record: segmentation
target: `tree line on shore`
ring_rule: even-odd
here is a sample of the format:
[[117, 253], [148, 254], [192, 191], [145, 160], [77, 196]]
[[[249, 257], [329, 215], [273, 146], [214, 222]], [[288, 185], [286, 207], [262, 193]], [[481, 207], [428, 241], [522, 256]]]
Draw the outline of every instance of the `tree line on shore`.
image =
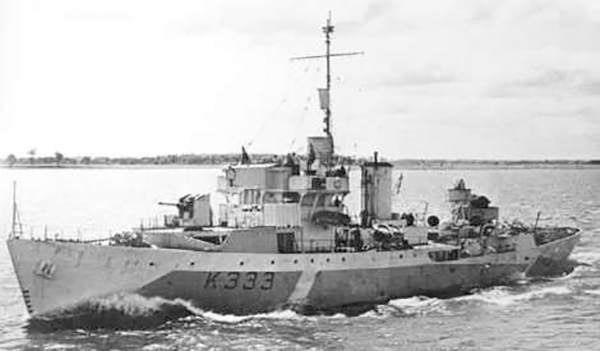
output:
[[[138, 157], [94, 157], [88, 156], [66, 157], [62, 152], [57, 152], [50, 156], [37, 156], [35, 150], [31, 150], [25, 157], [18, 157], [11, 153], [4, 159], [4, 164], [9, 167], [75, 167], [98, 166], [110, 166], [157, 165], [218, 165], [240, 163], [243, 156], [239, 153], [213, 154], [185, 154]], [[443, 160], [404, 159], [391, 161], [396, 167], [423, 168], [442, 168], [465, 167], [518, 167], [555, 165], [562, 166], [600, 166], [600, 160]], [[262, 154], [250, 154], [251, 162], [259, 164], [270, 163], [285, 163], [288, 155], [260, 153]], [[341, 163], [347, 165], [360, 164], [368, 159], [345, 156], [336, 156]], [[306, 161], [307, 155], [294, 155], [298, 160]]]
[[[18, 157], [13, 154], [8, 155], [3, 162], [9, 167], [34, 167], [51, 166], [58, 167], [81, 166], [140, 165], [217, 165], [239, 163], [242, 159], [242, 155], [238, 153], [216, 154], [186, 154], [155, 156], [135, 157], [95, 157], [87, 156], [67, 157], [58, 151], [52, 156], [38, 156], [34, 153], [29, 152], [27, 157]], [[286, 161], [287, 155], [259, 153], [261, 154], [250, 154], [251, 162], [259, 164], [270, 163], [282, 163]], [[338, 156], [338, 159], [345, 164], [353, 164], [355, 160], [353, 158], [344, 156]], [[300, 160], [305, 160], [307, 155], [294, 155]]]

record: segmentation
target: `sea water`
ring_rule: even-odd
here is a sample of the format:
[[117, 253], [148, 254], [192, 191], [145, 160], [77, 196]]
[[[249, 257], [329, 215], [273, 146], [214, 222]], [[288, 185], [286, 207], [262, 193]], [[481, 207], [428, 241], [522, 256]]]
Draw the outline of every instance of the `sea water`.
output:
[[[521, 281], [517, 284], [473, 291], [467, 295], [446, 299], [419, 296], [396, 300], [350, 316], [342, 314], [304, 316], [288, 310], [249, 316], [222, 315], [196, 309], [186, 301], [123, 295], [96, 301], [85, 308], [49, 321], [29, 320], [5, 245], [0, 245], [0, 349], [109, 350], [134, 349], [151, 350], [252, 349], [507, 350], [600, 350], [600, 169], [521, 169], [517, 170], [419, 170], [403, 171], [403, 183], [398, 194], [394, 194], [394, 206], [398, 211], [447, 217], [446, 190], [462, 177], [474, 193], [486, 196], [499, 208], [503, 220], [518, 219], [526, 224], [533, 224], [540, 210], [540, 225], [578, 226], [584, 232], [571, 257], [578, 263], [569, 275]], [[159, 201], [173, 202], [183, 195], [210, 192], [216, 188], [217, 168], [144, 168], [140, 169], [0, 169], [0, 233], [6, 237], [11, 227], [13, 180], [17, 182], [18, 203], [25, 236], [88, 239], [100, 238], [129, 229], [149, 219], [159, 221], [163, 214], [172, 213], [174, 209], [158, 206]], [[358, 172], [353, 170], [351, 186], [355, 192], [347, 198], [351, 212], [358, 209]], [[401, 171], [396, 171], [393, 178], [399, 178]]]

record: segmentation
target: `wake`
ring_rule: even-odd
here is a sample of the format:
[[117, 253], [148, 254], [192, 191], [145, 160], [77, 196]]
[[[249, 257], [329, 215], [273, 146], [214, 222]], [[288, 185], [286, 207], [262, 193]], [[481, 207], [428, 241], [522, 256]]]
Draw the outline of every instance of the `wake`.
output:
[[73, 308], [59, 311], [49, 315], [30, 319], [27, 328], [32, 331], [43, 332], [51, 332], [59, 330], [78, 329], [88, 330], [101, 329], [117, 330], [140, 329], [147, 329], [154, 328], [170, 321], [196, 314], [198, 311], [188, 302], [180, 299], [168, 300], [157, 297], [148, 298], [135, 294], [117, 294], [107, 297], [90, 300]]
[[116, 294], [107, 297], [94, 299], [81, 304], [73, 308], [59, 311], [49, 315], [31, 318], [26, 326], [29, 331], [46, 333], [62, 330], [138, 330], [155, 329], [177, 320], [185, 321], [189, 319], [222, 324], [237, 324], [252, 320], [297, 320], [305, 317], [292, 310], [280, 310], [267, 313], [239, 316], [206, 311], [196, 307], [188, 301], [181, 299], [170, 300], [159, 297], [146, 297], [136, 294]]

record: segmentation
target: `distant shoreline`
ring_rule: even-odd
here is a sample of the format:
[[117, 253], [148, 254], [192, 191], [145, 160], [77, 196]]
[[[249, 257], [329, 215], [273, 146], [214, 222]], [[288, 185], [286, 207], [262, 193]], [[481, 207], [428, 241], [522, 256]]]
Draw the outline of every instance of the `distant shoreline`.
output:
[[62, 165], [48, 164], [16, 164], [12, 166], [6, 165], [0, 165], [0, 168], [20, 170], [35, 169], [47, 169], [51, 170], [64, 169], [98, 170], [107, 169], [167, 169], [190, 168], [216, 168], [226, 166], [229, 164], [92, 164], [88, 165], [78, 164], [66, 164]]
[[[585, 161], [472, 161], [458, 161], [400, 160], [391, 162], [396, 169], [405, 170], [516, 170], [539, 169], [596, 169], [600, 168], [600, 163]], [[67, 169], [93, 170], [116, 169], [191, 169], [198, 168], [202, 169], [226, 167], [230, 163], [222, 163], [220, 164], [92, 164], [88, 165], [80, 164], [15, 164], [11, 166], [4, 164], [0, 164], [0, 168], [20, 170], [35, 170], [46, 169], [50, 170]]]
[[411, 160], [409, 161], [403, 160], [391, 162], [395, 168], [403, 169], [444, 170], [498, 170], [543, 169], [595, 169], [600, 168], [600, 163], [595, 161], [486, 161], [433, 161], [429, 160], [421, 161]]

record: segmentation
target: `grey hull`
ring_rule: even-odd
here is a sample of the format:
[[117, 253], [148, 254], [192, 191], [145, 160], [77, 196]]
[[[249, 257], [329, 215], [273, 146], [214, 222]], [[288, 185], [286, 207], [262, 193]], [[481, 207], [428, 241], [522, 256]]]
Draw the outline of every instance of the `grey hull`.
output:
[[577, 263], [568, 258], [580, 240], [581, 236], [581, 232], [577, 232], [571, 235], [540, 245], [541, 254], [532, 266], [527, 271], [527, 275], [532, 277], [553, 276], [562, 275], [571, 272], [577, 264]]
[[329, 271], [322, 271], [315, 274], [314, 282], [305, 301], [297, 305], [289, 304], [289, 299], [298, 282], [301, 272], [198, 272], [180, 271], [172, 272], [143, 287], [137, 293], [145, 296], [172, 299], [180, 298], [191, 301], [196, 307], [227, 314], [251, 314], [270, 311], [284, 307], [315, 311], [362, 304], [386, 302], [391, 299], [418, 295], [437, 296], [447, 296], [461, 294], [476, 288], [509, 283], [518, 277], [525, 269], [527, 265], [505, 264], [491, 266], [483, 264], [454, 264], [396, 268]]
[[475, 288], [507, 283], [522, 276], [539, 255], [539, 248], [525, 245], [522, 250], [441, 262], [432, 261], [429, 256], [430, 248], [398, 251], [371, 251], [356, 253], [264, 254], [201, 252], [167, 249], [133, 248], [24, 240], [9, 240], [8, 245], [27, 308], [32, 315], [41, 315], [58, 310], [71, 308], [90, 300], [122, 293], [136, 293], [144, 296], [186, 300], [200, 308], [221, 313], [250, 314], [286, 308], [322, 310], [357, 304], [385, 302], [390, 299], [419, 295], [447, 295], [461, 293]]

